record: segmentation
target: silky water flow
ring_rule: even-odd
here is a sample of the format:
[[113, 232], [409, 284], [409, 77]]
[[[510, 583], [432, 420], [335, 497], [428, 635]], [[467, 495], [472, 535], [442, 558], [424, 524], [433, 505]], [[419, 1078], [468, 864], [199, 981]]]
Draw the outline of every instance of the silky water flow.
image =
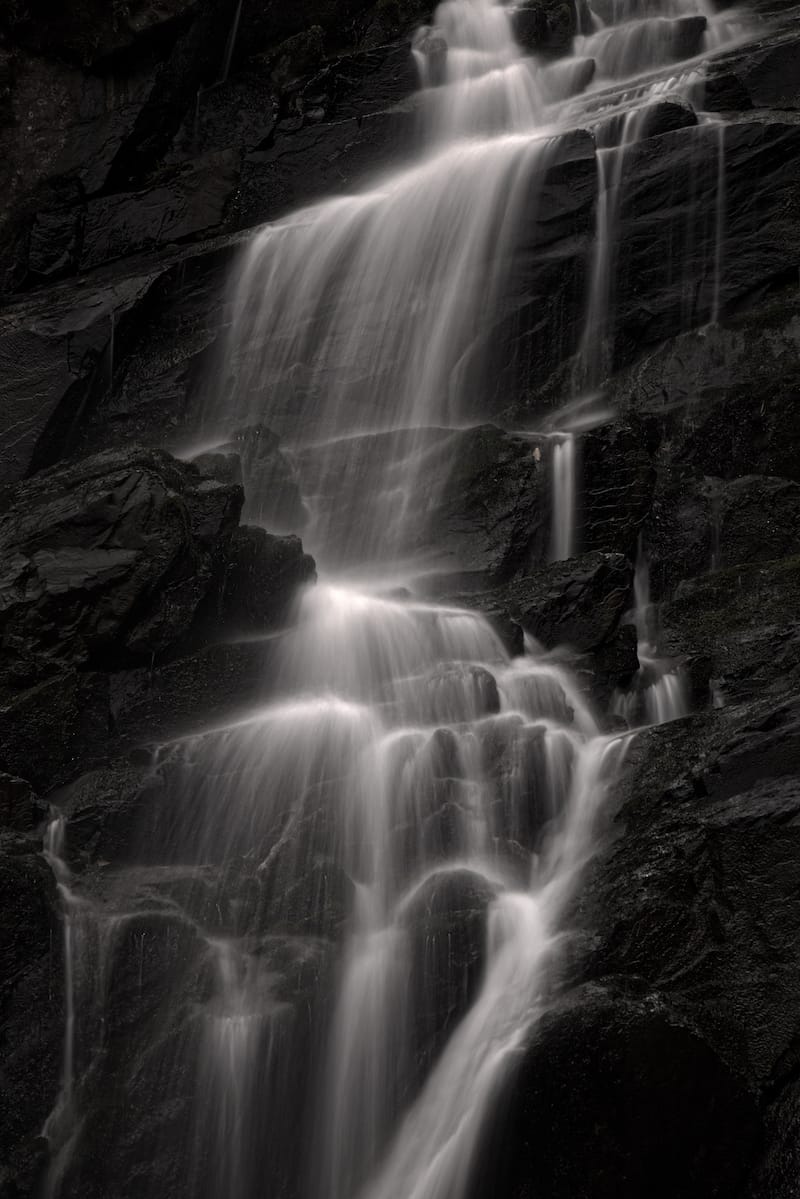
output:
[[[579, 432], [602, 417], [602, 383], [612, 358], [616, 229], [628, 152], [646, 132], [655, 101], [701, 97], [704, 57], [743, 34], [738, 14], [715, 15], [701, 0], [600, 0], [582, 7], [572, 54], [554, 63], [523, 56], [512, 35], [511, 8], [487, 0], [446, 0], [412, 44], [420, 75], [421, 144], [416, 159], [355, 195], [334, 198], [294, 213], [254, 235], [232, 275], [232, 319], [222, 367], [197, 440], [222, 445], [242, 426], [260, 422], [283, 437], [303, 495], [304, 541], [320, 565], [321, 581], [302, 595], [295, 623], [269, 649], [270, 699], [238, 721], [158, 747], [152, 773], [168, 783], [169, 803], [148, 828], [148, 865], [108, 873], [94, 891], [70, 873], [64, 816], [55, 813], [45, 848], [62, 897], [66, 1002], [62, 1089], [44, 1132], [52, 1147], [45, 1192], [54, 1199], [77, 1177], [90, 1077], [107, 1049], [106, 1013], [117, 946], [133, 937], [146, 972], [149, 938], [168, 923], [181, 962], [191, 946], [199, 965], [164, 983], [163, 1010], [182, 1010], [181, 1035], [164, 1044], [165, 1017], [146, 1027], [130, 1086], [157, 1056], [159, 1086], [170, 1099], [189, 1090], [190, 1131], [153, 1133], [153, 1157], [172, 1134], [184, 1156], [172, 1193], [217, 1199], [288, 1195], [311, 1199], [467, 1199], [482, 1130], [539, 1015], [553, 999], [565, 909], [597, 844], [598, 817], [627, 737], [604, 734], [569, 674], [528, 639], [524, 655], [513, 658], [484, 616], [419, 596], [413, 579], [437, 563], [423, 532], [448, 474], [455, 432], [480, 419], [491, 314], [513, 262], [520, 221], [534, 222], [549, 172], [561, 162], [565, 138], [583, 131], [595, 154], [598, 192], [583, 325], [561, 411], [541, 424], [553, 506], [551, 557], [567, 558], [578, 549]], [[649, 630], [646, 561], [641, 557], [635, 596], [642, 676], [637, 692], [616, 702], [635, 723], [658, 722], [685, 711], [675, 664], [660, 664]], [[245, 477], [248, 511], [270, 527], [273, 480], [258, 474], [257, 460]], [[720, 314], [724, 236], [715, 230], [707, 290], [710, 320]], [[724, 135], [719, 132], [716, 213], [724, 221]]]

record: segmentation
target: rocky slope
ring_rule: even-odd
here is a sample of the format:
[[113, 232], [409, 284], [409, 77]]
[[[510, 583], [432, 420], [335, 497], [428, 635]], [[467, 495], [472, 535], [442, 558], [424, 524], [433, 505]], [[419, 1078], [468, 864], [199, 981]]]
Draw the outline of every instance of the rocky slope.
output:
[[[693, 715], [633, 741], [600, 854], [574, 913], [561, 995], [524, 1054], [484, 1146], [475, 1197], [788, 1199], [796, 1193], [800, 1151], [800, 952], [800, 741], [798, 733], [800, 538], [800, 38], [796, 8], [761, 4], [756, 42], [717, 59], [701, 105], [724, 115], [725, 233], [717, 246], [718, 132], [690, 111], [654, 111], [648, 136], [626, 155], [608, 391], [614, 418], [578, 439], [583, 484], [580, 557], [546, 567], [550, 496], [545, 443], [486, 424], [468, 432], [430, 530], [459, 573], [431, 585], [489, 613], [512, 647], [525, 631], [563, 652], [600, 704], [633, 681], [638, 663], [629, 612], [636, 546], [646, 545], [660, 617], [660, 650], [681, 663], [692, 688]], [[142, 828], [157, 829], [176, 793], [172, 765], [154, 773], [148, 746], [247, 708], [268, 686], [271, 642], [247, 635], [281, 630], [291, 618], [294, 592], [315, 570], [295, 536], [274, 537], [239, 522], [253, 454], [274, 480], [284, 527], [303, 526], [290, 468], [269, 430], [244, 430], [234, 444], [189, 466], [171, 457], [202, 406], [229, 314], [224, 282], [243, 232], [303, 201], [350, 185], [405, 151], [416, 125], [407, 34], [429, 7], [411, 0], [237, 4], [211, 0], [65, 5], [55, 21], [38, 0], [15, 0], [0, 13], [1, 372], [0, 797], [0, 945], [0, 1196], [35, 1195], [46, 1149], [40, 1134], [59, 1089], [64, 1011], [58, 894], [39, 849], [49, 802], [69, 813], [71, 866], [101, 893], [106, 865], [129, 865]], [[169, 883], [145, 873], [135, 879], [137, 914], [114, 946], [104, 1051], [92, 1063], [85, 1101], [89, 1133], [68, 1192], [86, 1196], [199, 1195], [198, 1177], [181, 1173], [190, 1077], [165, 1094], [162, 1077], [209, 982], [203, 946], [170, 906]], [[596, 196], [595, 146], [582, 136], [566, 142], [519, 246], [490, 341], [492, 416], [514, 430], [558, 405], [579, 327]], [[267, 904], [278, 930], [271, 967], [283, 979], [298, 1097], [318, 1047], [306, 1036], [346, 905], [346, 882], [321, 866], [292, 894], [280, 860], [267, 880], [241, 869], [239, 912]], [[486, 897], [469, 877], [451, 891], [434, 883], [425, 910], [429, 936], [457, 948], [439, 967], [448, 1020], [477, 985]], [[300, 1110], [283, 1111], [258, 1165], [292, 1196]], [[554, 54], [570, 35], [571, 5], [523, 5], [519, 35]], [[199, 884], [223, 928], [242, 916], [218, 906], [227, 889], [212, 870]], [[449, 1024], [417, 1034], [421, 1061], [438, 1050]], [[158, 1023], [165, 979], [181, 997], [168, 1027]], [[718, 323], [709, 324], [717, 253], [723, 262]], [[298, 929], [315, 950], [298, 959]], [[467, 980], [454, 1000], [452, 970]]]

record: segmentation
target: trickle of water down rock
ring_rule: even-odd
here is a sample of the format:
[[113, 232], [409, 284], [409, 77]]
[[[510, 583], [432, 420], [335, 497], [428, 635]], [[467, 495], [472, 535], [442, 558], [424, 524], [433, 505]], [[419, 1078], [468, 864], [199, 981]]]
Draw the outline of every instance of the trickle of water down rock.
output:
[[[531, 645], [514, 658], [486, 617], [431, 598], [427, 580], [461, 566], [442, 555], [432, 520], [460, 445], [455, 433], [487, 419], [485, 399], [492, 372], [491, 325], [513, 267], [521, 219], [547, 226], [549, 196], [569, 155], [591, 156], [597, 167], [596, 231], [586, 272], [584, 324], [574, 349], [561, 407], [532, 427], [530, 469], [550, 472], [552, 559], [568, 558], [580, 547], [580, 462], [574, 434], [605, 419], [602, 389], [614, 336], [614, 244], [627, 149], [661, 122], [708, 120], [702, 113], [704, 61], [746, 34], [746, 17], [732, 10], [717, 14], [700, 0], [599, 0], [581, 7], [572, 53], [556, 61], [526, 55], [514, 36], [524, 10], [486, 0], [446, 0], [412, 42], [421, 82], [418, 157], [354, 195], [326, 200], [263, 229], [248, 244], [231, 278], [232, 324], [193, 449], [227, 443], [244, 426], [260, 423], [281, 434], [302, 499], [296, 521], [320, 567], [321, 581], [304, 592], [296, 622], [271, 653], [272, 699], [238, 721], [159, 746], [152, 765], [172, 789], [169, 815], [148, 816], [140, 863], [78, 885], [67, 866], [69, 826], [55, 816], [46, 846], [63, 902], [67, 999], [62, 1091], [44, 1132], [52, 1147], [46, 1194], [71, 1195], [87, 1096], [114, 1017], [107, 965], [121, 939], [133, 937], [146, 971], [148, 939], [169, 924], [172, 967], [164, 976], [163, 1010], [182, 1013], [179, 1034], [165, 1034], [163, 1016], [142, 1014], [136, 1077], [158, 1077], [162, 1109], [149, 1134], [154, 1157], [176, 1133], [168, 1121], [171, 1101], [191, 1096], [192, 1128], [181, 1137], [173, 1193], [216, 1199], [469, 1199], [486, 1120], [557, 985], [566, 909], [597, 846], [598, 821], [629, 735], [605, 732], [572, 678]], [[631, 723], [656, 723], [685, 711], [675, 664], [659, 662], [647, 625], [646, 561], [641, 559], [637, 589], [641, 676], [634, 692], [615, 701]], [[725, 198], [724, 127], [720, 124], [716, 251], [708, 266], [708, 320], [719, 316]], [[248, 508], [273, 529], [274, 499], [257, 457], [245, 467]]]

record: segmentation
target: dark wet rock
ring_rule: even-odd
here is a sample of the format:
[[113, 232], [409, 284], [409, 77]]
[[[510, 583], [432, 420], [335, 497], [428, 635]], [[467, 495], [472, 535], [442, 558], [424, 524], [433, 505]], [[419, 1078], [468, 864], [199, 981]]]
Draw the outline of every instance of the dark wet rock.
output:
[[708, 112], [745, 112], [753, 107], [749, 93], [744, 85], [735, 73], [720, 72], [711, 75], [705, 82], [701, 107]]
[[636, 408], [649, 429], [657, 480], [652, 505], [643, 527], [651, 565], [651, 579], [656, 599], [671, 595], [681, 579], [701, 575], [715, 567], [794, 553], [796, 519], [794, 499], [800, 431], [795, 400], [800, 393], [795, 307], [792, 293], [783, 288], [719, 327], [680, 336], [618, 376], [612, 393], [617, 403]]
[[62, 1058], [63, 1014], [59, 979], [62, 965], [55, 881], [39, 851], [41, 840], [12, 834], [0, 835], [0, 903], [3, 913], [0, 946], [3, 968], [0, 983], [0, 1035], [3, 1047], [0, 1076], [3, 1099], [3, 1116], [0, 1126], [0, 1192], [34, 1194], [35, 1176], [44, 1154], [39, 1136], [58, 1090]]
[[234, 151], [223, 151], [197, 160], [189, 167], [166, 176], [163, 181], [153, 180], [146, 191], [135, 193], [119, 193], [93, 200], [88, 204], [84, 220], [80, 264], [82, 270], [144, 251], [212, 234], [222, 225], [228, 205], [238, 181], [238, 160]]
[[199, 608], [221, 570], [237, 522], [242, 499], [241, 490], [205, 479], [197, 472], [156, 451], [109, 452], [41, 475], [18, 485], [0, 526], [6, 569], [2, 623], [4, 643], [13, 656], [6, 666], [6, 677], [16, 674], [15, 658], [33, 656], [48, 664], [110, 667], [162, 654], [186, 638]]
[[[528, 213], [510, 249], [512, 255], [494, 321], [486, 326], [475, 352], [485, 357], [483, 370], [466, 371], [464, 403], [475, 391], [474, 408], [484, 419], [487, 411], [508, 414], [511, 422], [542, 429], [539, 417], [546, 381], [573, 352], [581, 337], [590, 256], [589, 249], [594, 232], [597, 185], [596, 147], [592, 134], [579, 130], [555, 137], [546, 144], [549, 166], [531, 196]], [[563, 393], [559, 392], [558, 404], [563, 403]], [[532, 409], [538, 418], [531, 420]]]
[[282, 42], [270, 55], [270, 76], [278, 90], [283, 90], [319, 67], [323, 60], [325, 52], [324, 33], [320, 25], [315, 25], [306, 31], [296, 34]]
[[516, 39], [522, 48], [528, 51], [549, 50], [566, 51], [577, 30], [577, 8], [560, 0], [524, 0], [512, 12], [512, 27]]
[[494, 594], [495, 602], [501, 601], [512, 617], [548, 649], [565, 644], [582, 652], [595, 650], [611, 638], [629, 604], [633, 575], [631, 564], [622, 555], [594, 552], [579, 558], [553, 563], [530, 575], [520, 578]]
[[674, 569], [682, 562], [686, 563], [682, 578], [702, 573], [707, 569], [721, 569], [796, 555], [800, 550], [800, 486], [793, 481], [762, 476], [745, 476], [722, 484], [712, 480], [700, 492], [705, 509], [699, 531], [706, 550], [705, 561], [697, 551], [693, 557], [702, 561], [702, 569], [692, 569], [693, 534], [698, 527], [693, 521], [683, 532], [684, 549], [678, 553]]
[[[300, 89], [285, 117], [279, 121], [273, 134], [248, 150], [242, 165], [241, 184], [234, 213], [236, 224], [248, 226], [333, 192], [352, 189], [362, 177], [385, 168], [411, 150], [416, 128], [415, 112], [408, 102], [417, 85], [417, 74], [406, 44], [366, 50], [339, 63], [329, 63]], [[299, 156], [303, 162], [303, 171], [296, 170]]]
[[800, 654], [796, 626], [796, 606], [800, 599], [800, 561], [795, 556], [781, 561], [738, 566], [683, 584], [675, 598], [661, 608], [663, 646], [668, 654], [688, 656], [697, 697], [708, 703], [710, 679], [723, 702], [745, 702], [772, 695], [778, 697], [788, 692], [797, 673]]
[[597, 699], [604, 700], [618, 687], [626, 688], [638, 667], [635, 631], [621, 622], [630, 604], [634, 568], [623, 555], [594, 551], [583, 556], [538, 567], [500, 587], [455, 597], [458, 603], [480, 610], [494, 626], [512, 655], [523, 653], [522, 634], [529, 633], [547, 649], [570, 650], [570, 666], [588, 685]]
[[355, 885], [340, 864], [313, 851], [294, 837], [289, 841], [277, 844], [260, 866], [250, 895], [240, 903], [236, 915], [239, 926], [254, 931], [335, 937], [342, 934], [352, 914], [355, 894]]
[[259, 528], [244, 527], [234, 532], [227, 554], [220, 613], [222, 627], [232, 633], [241, 634], [264, 631], [288, 623], [299, 589], [316, 579], [314, 560], [304, 552], [299, 538], [293, 536], [277, 537]]
[[[627, 152], [619, 255], [614, 426], [579, 437], [584, 485], [577, 580], [549, 567], [541, 627], [557, 642], [568, 623], [605, 691], [632, 668], [635, 635], [585, 573], [591, 560], [633, 559], [640, 530], [651, 555], [665, 650], [685, 662], [698, 714], [642, 736], [632, 745], [612, 852], [598, 862], [577, 913], [586, 939], [585, 973], [602, 983], [551, 1015], [522, 1062], [504, 1117], [504, 1145], [481, 1195], [657, 1195], [746, 1193], [789, 1199], [796, 1188], [800, 1126], [796, 1014], [798, 725], [797, 562], [796, 523], [800, 452], [796, 322], [797, 202], [796, 48], [784, 33], [728, 54], [707, 86], [706, 107], [742, 113], [725, 132], [726, 194], [720, 296], [723, 326], [685, 333], [708, 321], [714, 290], [720, 132], [671, 102], [653, 109], [645, 140]], [[227, 81], [221, 82], [232, 12], [219, 3], [68, 5], [50, 21], [30, 21], [42, 6], [18, 0], [1, 17], [14, 49], [0, 48], [0, 148], [12, 217], [1, 234], [4, 281], [19, 297], [2, 319], [4, 477], [19, 477], [70, 456], [135, 442], [178, 446], [197, 428], [227, 312], [221, 284], [232, 249], [193, 240], [255, 224], [332, 190], [349, 190], [405, 147], [417, 120], [407, 100], [415, 78], [407, 46], [381, 45], [431, 15], [411, 0], [245, 4]], [[227, 1184], [205, 1173], [216, 1108], [199, 1128], [191, 1105], [220, 1088], [197, 1076], [198, 1053], [213, 1024], [215, 971], [205, 936], [240, 934], [271, 976], [284, 1019], [252, 1054], [294, 1085], [270, 1099], [271, 1137], [249, 1124], [243, 1133], [256, 1148], [249, 1188], [291, 1195], [307, 1117], [301, 1101], [322, 1055], [309, 1030], [332, 1006], [331, 960], [322, 942], [340, 934], [351, 893], [325, 857], [326, 829], [296, 891], [284, 885], [293, 869], [276, 870], [272, 899], [285, 904], [283, 934], [258, 940], [221, 898], [251, 900], [214, 877], [144, 881], [129, 923], [115, 933], [106, 1058], [84, 1088], [87, 1136], [69, 1189], [90, 1199], [153, 1193], [218, 1199]], [[269, 694], [271, 643], [214, 646], [179, 658], [181, 620], [147, 623], [135, 642], [78, 661], [83, 632], [56, 608], [11, 646], [16, 699], [0, 713], [1, 766], [40, 791], [82, 775], [69, 800], [77, 860], [124, 862], [137, 824], [162, 805], [160, 783], [149, 793], [131, 759], [109, 766], [137, 743], [219, 721]], [[0, 846], [11, 960], [25, 968], [1, 983], [4, 1060], [0, 1189], [33, 1194], [38, 1136], [59, 1086], [62, 1018], [53, 880], [29, 837], [43, 812], [29, 784], [0, 780], [0, 815], [14, 829]], [[487, 331], [492, 409], [543, 429], [555, 378], [579, 339], [598, 175], [590, 136], [567, 140], [517, 247], [500, 318]], [[434, 512], [465, 585], [539, 580], [551, 529], [545, 440], [485, 429], [455, 438], [456, 469]], [[418, 918], [432, 942], [414, 942], [432, 984], [436, 1022], [418, 1033], [419, 1062], [431, 1061], [480, 981], [490, 888], [476, 876], [456, 896], [442, 883]], [[298, 545], [245, 529], [230, 535], [234, 620], [259, 629], [271, 620], [275, 573], [310, 570]], [[433, 733], [429, 849], [459, 843], [452, 732]], [[543, 730], [526, 730], [527, 821], [502, 833], [535, 850], [548, 820], [540, 770]], [[532, 49], [560, 50], [570, 35], [571, 6], [539, 7]], [[294, 464], [266, 437], [261, 473], [275, 467], [279, 500], [288, 504]], [[511, 782], [514, 758], [502, 737], [483, 748], [499, 794]], [[237, 483], [232, 454], [202, 466], [226, 490]], [[521, 625], [499, 608], [491, 613], [511, 648], [521, 651]], [[750, 1186], [739, 1175], [751, 1161], [755, 1124], [767, 1147]], [[475, 700], [496, 715], [492, 685], [477, 675]], [[686, 51], [697, 46], [700, 21], [679, 24]], [[92, 885], [110, 890], [109, 867], [94, 865]], [[215, 575], [202, 601], [220, 610]], [[673, 269], [676, 245], [687, 248], [685, 271]], [[164, 1019], [167, 989], [176, 997], [173, 1019]], [[191, 932], [175, 905], [203, 927]]]
[[736, 76], [748, 94], [753, 106], [757, 108], [767, 107], [782, 110], [796, 110], [800, 105], [800, 41], [794, 35], [745, 56]]
[[608, 1199], [612, 1197], [668, 1199], [678, 1194], [698, 1199], [737, 1193], [758, 1153], [759, 1127], [755, 1104], [746, 1085], [691, 1027], [658, 1001], [628, 997], [608, 989], [586, 988], [541, 1020], [496, 1112], [471, 1195], [501, 1195], [519, 1199], [542, 1193], [557, 1199]]
[[113, 282], [78, 296], [71, 292], [36, 300], [29, 300], [0, 314], [0, 368], [5, 378], [15, 380], [4, 395], [4, 416], [0, 432], [0, 463], [4, 483], [23, 477], [31, 466], [39, 441], [46, 433], [61, 404], [64, 415], [58, 431], [59, 449], [54, 449], [52, 461], [64, 451], [63, 430], [80, 415], [90, 382], [105, 370], [106, 390], [108, 371], [105, 362], [114, 324], [148, 292], [157, 270]]
[[577, 662], [574, 667], [581, 673], [589, 671], [592, 693], [595, 699], [605, 706], [613, 693], [620, 690], [624, 691], [628, 689], [636, 676], [639, 666], [636, 629], [630, 624], [624, 624], [619, 626], [613, 635], [606, 641], [595, 649], [585, 662]]
[[718, 324], [684, 334], [640, 355], [636, 363], [618, 374], [611, 382], [610, 398], [625, 409], [632, 408], [647, 421], [663, 430], [663, 439], [673, 461], [689, 464], [698, 474], [726, 479], [761, 473], [800, 481], [797, 467], [800, 426], [795, 398], [800, 394], [798, 355], [800, 332], [797, 316], [796, 283], [791, 273], [776, 290], [765, 288], [754, 295], [751, 303]]
[[18, 0], [7, 8], [2, 20], [2, 30], [12, 35], [18, 44], [37, 54], [47, 54], [86, 66], [130, 48], [136, 40], [156, 36], [175, 38], [181, 24], [197, 6], [197, 0], [169, 0], [157, 3], [141, 0], [131, 5], [91, 3], [65, 5], [56, 15], [42, 0]]
[[436, 872], [423, 882], [403, 909], [403, 922], [410, 932], [412, 961], [410, 986], [414, 1009], [419, 1015], [414, 1035], [414, 1052], [418, 1070], [424, 1071], [441, 1051], [453, 1028], [473, 999], [481, 982], [485, 960], [487, 937], [487, 910], [497, 893], [496, 887], [481, 875], [466, 869]]
[[[203, 644], [221, 632], [263, 632], [288, 621], [297, 589], [314, 576], [314, 565], [296, 538], [276, 538], [259, 529], [237, 528], [242, 492], [238, 485], [221, 484], [156, 450], [109, 451], [38, 475], [8, 491], [13, 502], [0, 521], [7, 565], [2, 624], [4, 655], [0, 712], [1, 768], [46, 788], [65, 781], [114, 749], [115, 738], [156, 737], [201, 714], [204, 706], [227, 713], [264, 690], [263, 653], [258, 647], [220, 647], [203, 653]], [[193, 654], [183, 665], [168, 666], [166, 659]]]
[[651, 453], [654, 441], [651, 430], [646, 423], [618, 421], [587, 433], [578, 439], [577, 452], [582, 484], [577, 497], [578, 523], [578, 543], [585, 552], [597, 550], [607, 553], [620, 553], [634, 561], [639, 533], [651, 506], [656, 475]]
[[[37, 683], [42, 671], [42, 660], [38, 656], [30, 660], [30, 673], [25, 686], [19, 678], [11, 688], [6, 678], [0, 709], [0, 769], [12, 774], [25, 774], [42, 793], [72, 777], [106, 745], [110, 724], [109, 685], [107, 676], [94, 672], [80, 672], [71, 668], [58, 670]], [[21, 664], [21, 655], [15, 652], [10, 657], [14, 668]]]
[[[794, 997], [799, 979], [794, 945], [800, 914], [797, 903], [800, 739], [797, 704], [800, 657], [797, 629], [798, 559], [738, 566], [683, 585], [675, 599], [661, 608], [664, 651], [684, 655], [701, 712], [637, 735], [629, 746], [616, 794], [614, 834], [606, 853], [594, 863], [576, 905], [576, 920], [587, 936], [580, 976], [594, 979], [643, 1013], [658, 1014], [690, 1036], [700, 1068], [685, 1081], [690, 1093], [712, 1078], [716, 1098], [695, 1113], [701, 1129], [710, 1112], [722, 1112], [737, 1145], [725, 1150], [735, 1174], [725, 1186], [741, 1193], [791, 1195], [790, 1174], [797, 1155], [788, 1131], [795, 1126], [799, 1101], [793, 1068], [797, 1031]], [[637, 1161], [647, 1126], [634, 1123], [611, 1140], [627, 1154], [635, 1143]], [[602, 1060], [619, 1035], [607, 1024], [597, 1027], [593, 1039]], [[658, 1091], [670, 1051], [648, 1058], [655, 1070], [641, 1085]], [[695, 1193], [702, 1196], [728, 1176], [716, 1159]], [[570, 1010], [556, 1017], [576, 1045], [581, 1043], [581, 1019], [570, 1032]], [[695, 1143], [691, 1129], [676, 1129], [682, 1152]], [[707, 1147], [725, 1144], [723, 1132], [702, 1134]], [[545, 1062], [549, 1033], [545, 1024], [540, 1043]], [[639, 1084], [626, 1074], [625, 1088], [634, 1093]], [[614, 1168], [616, 1186], [628, 1172]], [[629, 1063], [641, 1062], [639, 1053], [625, 1056]], [[735, 1105], [725, 1114], [722, 1096]], [[602, 1145], [591, 1151], [603, 1162]]]
[[[217, 338], [228, 317], [224, 278], [237, 249], [228, 239], [219, 239], [206, 246], [146, 256], [154, 268], [152, 279], [130, 312], [116, 312], [105, 345], [81, 396], [65, 395], [57, 405], [34, 457], [34, 466], [50, 465], [66, 454], [80, 457], [108, 448], [126, 447], [132, 443], [177, 450], [181, 456], [197, 437], [197, 417], [216, 382]], [[106, 270], [122, 270], [121, 265]]]
[[504, 432], [492, 426], [482, 426], [451, 436], [458, 442], [442, 495], [431, 516], [429, 533], [434, 545], [447, 546], [458, 572], [496, 578], [507, 577], [523, 570], [527, 564], [541, 558], [545, 551], [547, 506], [544, 473], [533, 443], [528, 439]]
[[[43, 794], [74, 779], [88, 769], [101, 769], [107, 762], [136, 751], [139, 746], [185, 735], [208, 723], [222, 724], [236, 719], [251, 705], [268, 697], [275, 642], [269, 639], [213, 645], [164, 664], [110, 673], [61, 671], [25, 689], [6, 693], [0, 712], [0, 767], [18, 774], [25, 770]], [[41, 667], [40, 660], [32, 662], [32, 679]]]
[[148, 766], [137, 766], [124, 761], [113, 767], [105, 767], [83, 775], [61, 791], [52, 795], [52, 802], [67, 819], [67, 857], [74, 869], [89, 861], [119, 864], [131, 864], [149, 858], [149, 843], [153, 833], [165, 820], [159, 821], [160, 810], [168, 801], [162, 776]]
[[26, 780], [12, 775], [0, 773], [0, 829], [8, 829], [31, 835], [42, 823], [47, 815], [48, 807], [37, 795], [30, 783]]
[[[755, 1091], [765, 1087], [797, 1032], [794, 1011], [785, 1001], [797, 984], [797, 963], [781, 947], [794, 937], [796, 875], [798, 726], [796, 705], [776, 705], [767, 695], [756, 708], [718, 709], [691, 723], [679, 722], [642, 734], [632, 746], [621, 795], [620, 818], [629, 831], [595, 872], [581, 907], [605, 929], [594, 947], [590, 968], [594, 975], [624, 975], [661, 995], [686, 1020], [692, 1020], [715, 1049]], [[761, 959], [765, 940], [772, 945], [767, 969]]]
[[109, 683], [109, 700], [112, 728], [125, 747], [134, 748], [138, 743], [159, 741], [188, 733], [209, 722], [213, 725], [220, 725], [234, 719], [254, 704], [265, 700], [269, 693], [276, 641], [269, 638], [216, 644], [151, 669], [146, 667], [112, 674]]
[[[617, 331], [615, 358], [617, 366], [639, 355], [645, 347], [673, 336], [686, 326], [685, 296], [694, 289], [694, 324], [707, 318], [713, 301], [716, 224], [716, 187], [719, 134], [713, 126], [702, 125], [643, 141], [626, 152], [624, 196], [621, 207]], [[783, 276], [789, 263], [798, 263], [800, 254], [793, 213], [797, 193], [800, 135], [794, 123], [767, 119], [739, 120], [727, 126], [724, 133], [726, 184], [726, 214], [723, 241], [724, 268], [720, 284], [722, 309], [736, 298], [751, 295], [760, 283]], [[668, 177], [682, 194], [695, 196], [692, 220], [696, 229], [704, 229], [684, 258], [681, 280], [668, 276], [666, 238], [676, 235], [688, 213], [674, 211], [666, 221], [661, 213], [656, 229], [650, 189], [656, 185], [662, 194]], [[750, 204], [756, 178], [760, 196], [758, 221], [752, 220]], [[647, 295], [646, 306], [638, 299]]]
[[703, 41], [708, 25], [706, 15], [696, 14], [677, 18], [674, 22], [674, 34], [672, 46], [673, 57], [678, 61], [696, 56], [703, 48]]
[[569, 726], [574, 718], [574, 710], [558, 682], [551, 680], [540, 684], [538, 688], [527, 687], [528, 708], [534, 707], [534, 699], [542, 707], [542, 724], [537, 723], [515, 712], [482, 730], [481, 741], [482, 765], [491, 786], [490, 821], [493, 834], [504, 848], [508, 861], [513, 862], [520, 886], [527, 887], [533, 858], [546, 851], [556, 818], [566, 800], [560, 765], [572, 764], [572, 748], [565, 737], [555, 745], [549, 741], [545, 721], [554, 718]]
[[238, 453], [225, 447], [219, 450], [203, 452], [191, 458], [191, 462], [201, 473], [204, 477], [213, 479], [225, 485], [243, 485], [241, 460]]
[[499, 712], [500, 700], [496, 682], [492, 674], [483, 667], [467, 664], [450, 664], [435, 668], [426, 675], [424, 682], [426, 695], [423, 699], [423, 711], [426, 698], [430, 704], [430, 711], [433, 721], [439, 720], [445, 723], [455, 723], [460, 720], [477, 718]]
[[[689, 102], [680, 98], [662, 100], [644, 106], [637, 117], [637, 134], [640, 139], [655, 137], [676, 130], [696, 126], [698, 122], [697, 113]], [[624, 132], [623, 124], [627, 117], [623, 116], [603, 123], [596, 133], [598, 144], [610, 147], [618, 145]]]

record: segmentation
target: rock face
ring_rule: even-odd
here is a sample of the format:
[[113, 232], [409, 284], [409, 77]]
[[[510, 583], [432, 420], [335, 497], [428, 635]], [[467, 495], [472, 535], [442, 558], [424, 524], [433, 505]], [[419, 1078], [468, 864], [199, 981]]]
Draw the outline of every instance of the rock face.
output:
[[622, 994], [587, 987], [562, 1008], [543, 1018], [538, 1041], [520, 1065], [513, 1085], [525, 1098], [509, 1112], [501, 1106], [495, 1136], [503, 1138], [502, 1155], [488, 1150], [488, 1159], [475, 1194], [527, 1199], [539, 1193], [556, 1199], [655, 1196], [726, 1196], [740, 1193], [756, 1150], [759, 1133], [755, 1105], [743, 1082], [723, 1066], [700, 1038], [652, 1001], [638, 1002]]
[[3, 516], [0, 539], [5, 567], [0, 617], [5, 645], [33, 658], [88, 667], [126, 664], [165, 654], [186, 638], [210, 589], [237, 524], [242, 498], [239, 488], [204, 479], [162, 455], [145, 450], [141, 453], [111, 452], [37, 476], [16, 489], [13, 504]]
[[[314, 567], [296, 538], [271, 537], [262, 530], [237, 527], [244, 494], [239, 485], [221, 483], [157, 450], [108, 451], [37, 475], [14, 488], [0, 525], [4, 572], [0, 594], [0, 631], [4, 652], [0, 687], [3, 766], [41, 783], [56, 780], [94, 746], [99, 750], [116, 720], [114, 691], [119, 694], [126, 671], [133, 674], [200, 648], [210, 636], [264, 632], [287, 621], [296, 590], [313, 577]], [[39, 740], [48, 745], [45, 754], [35, 752]], [[56, 735], [44, 732], [54, 722]]]

